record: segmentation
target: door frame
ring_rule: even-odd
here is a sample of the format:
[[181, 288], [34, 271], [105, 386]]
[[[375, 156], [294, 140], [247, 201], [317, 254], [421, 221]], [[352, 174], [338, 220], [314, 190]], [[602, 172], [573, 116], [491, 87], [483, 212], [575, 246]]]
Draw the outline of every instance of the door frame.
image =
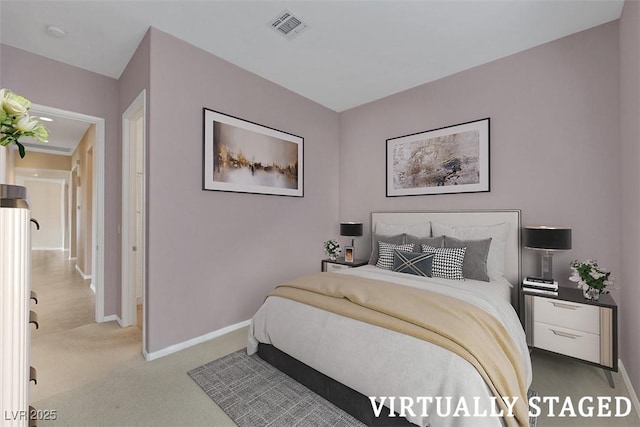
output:
[[130, 132], [132, 124], [142, 117], [142, 142], [143, 173], [141, 211], [142, 225], [142, 244], [137, 245], [137, 250], [142, 251], [142, 279], [143, 283], [142, 290], [142, 301], [143, 319], [142, 323], [143, 345], [143, 352], [146, 352], [146, 321], [146, 285], [147, 281], [146, 270], [147, 259], [146, 242], [146, 226], [147, 222], [146, 213], [146, 175], [147, 171], [146, 162], [146, 90], [142, 90], [122, 115], [122, 218], [121, 283], [122, 287], [121, 298], [121, 327], [134, 325], [137, 317], [136, 291], [135, 280], [131, 279], [132, 271], [131, 266], [135, 261], [135, 256], [130, 249], [135, 238], [131, 233], [130, 226], [131, 217], [136, 209], [130, 204], [130, 187], [136, 183], [131, 181], [131, 150], [136, 148], [131, 146]]
[[105, 194], [104, 190], [105, 180], [105, 119], [98, 117], [33, 103], [31, 109], [32, 114], [36, 112], [43, 115], [51, 114], [70, 119], [82, 121], [96, 126], [96, 139], [94, 143], [93, 172], [92, 213], [92, 283], [95, 288], [95, 319], [97, 323], [116, 320], [117, 314], [105, 317], [104, 312], [104, 260], [105, 256], [104, 245], [104, 218]]
[[78, 206], [77, 195], [78, 163], [73, 164], [70, 172], [69, 197], [69, 260], [77, 260], [77, 204]]

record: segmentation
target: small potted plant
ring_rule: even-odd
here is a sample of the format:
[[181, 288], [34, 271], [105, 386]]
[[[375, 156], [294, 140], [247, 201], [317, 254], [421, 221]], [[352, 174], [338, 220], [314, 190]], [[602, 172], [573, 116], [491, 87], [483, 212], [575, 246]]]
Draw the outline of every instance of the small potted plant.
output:
[[608, 293], [613, 286], [613, 280], [610, 276], [611, 272], [599, 267], [596, 260], [578, 261], [571, 261], [570, 266], [572, 270], [572, 274], [568, 280], [578, 283], [577, 287], [583, 291], [585, 298], [593, 300], [598, 300], [600, 295]]
[[325, 241], [324, 244], [324, 251], [327, 256], [333, 261], [335, 261], [340, 253], [341, 251], [339, 243], [335, 240], [331, 239], [332, 240]]

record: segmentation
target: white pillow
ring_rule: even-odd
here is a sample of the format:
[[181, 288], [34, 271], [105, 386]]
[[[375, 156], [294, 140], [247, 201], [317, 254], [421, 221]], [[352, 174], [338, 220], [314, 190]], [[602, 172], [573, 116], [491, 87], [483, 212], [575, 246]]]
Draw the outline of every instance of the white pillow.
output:
[[487, 259], [487, 273], [490, 278], [497, 278], [504, 277], [505, 269], [506, 243], [510, 225], [509, 223], [503, 223], [487, 226], [450, 226], [432, 221], [431, 225], [434, 237], [445, 235], [459, 239], [468, 240], [478, 240], [490, 238], [492, 239]]
[[406, 234], [417, 237], [431, 237], [431, 226], [430, 222], [414, 224], [413, 225], [395, 224], [388, 224], [377, 221], [374, 232], [378, 235], [391, 236]]

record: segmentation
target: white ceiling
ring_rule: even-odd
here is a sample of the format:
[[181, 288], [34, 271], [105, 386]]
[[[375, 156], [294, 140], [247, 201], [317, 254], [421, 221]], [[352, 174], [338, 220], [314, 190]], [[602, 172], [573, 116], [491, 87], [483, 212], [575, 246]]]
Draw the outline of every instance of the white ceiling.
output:
[[[415, 1], [179, 1], [113, 1], [1, 0], [0, 5], [0, 42], [115, 78], [119, 77], [150, 25], [158, 28], [338, 112], [396, 93], [618, 18], [624, 5], [624, 0], [480, 0], [458, 1], [445, 0]], [[296, 38], [289, 40], [272, 30], [267, 24], [285, 8], [302, 19], [309, 27]], [[67, 37], [60, 39], [52, 38], [44, 30], [49, 23], [67, 31]]]

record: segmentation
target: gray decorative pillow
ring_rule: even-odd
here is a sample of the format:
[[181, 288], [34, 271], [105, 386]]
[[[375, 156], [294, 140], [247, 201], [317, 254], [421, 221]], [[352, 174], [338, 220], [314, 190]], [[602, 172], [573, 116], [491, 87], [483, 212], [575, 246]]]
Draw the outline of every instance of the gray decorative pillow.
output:
[[481, 281], [490, 281], [487, 271], [487, 261], [492, 238], [477, 240], [461, 240], [448, 236], [444, 236], [444, 247], [451, 248], [461, 248], [466, 247], [463, 265], [463, 277]]
[[378, 261], [379, 257], [379, 244], [378, 242], [382, 241], [388, 243], [399, 245], [404, 243], [404, 234], [402, 234], [391, 236], [386, 236], [382, 235], [374, 234], [373, 238], [373, 242], [374, 242], [372, 251], [369, 260], [369, 265], [376, 265]]
[[397, 245], [379, 241], [379, 257], [376, 266], [383, 269], [392, 270], [394, 262], [394, 250], [398, 249], [396, 250], [407, 252], [412, 252], [413, 248], [413, 244]]
[[426, 245], [422, 245], [422, 251], [426, 253], [433, 253], [434, 255], [432, 266], [432, 277], [437, 277], [455, 280], [464, 280], [462, 269], [466, 248], [436, 248]]
[[404, 239], [403, 243], [414, 243], [414, 252], [422, 252], [421, 248], [423, 244], [436, 248], [443, 247], [444, 236], [433, 237], [429, 238], [412, 236], [413, 235], [405, 235], [405, 239]]
[[434, 254], [432, 253], [427, 253], [405, 252], [395, 249], [394, 252], [393, 271], [403, 273], [426, 277], [432, 277], [432, 265]]

